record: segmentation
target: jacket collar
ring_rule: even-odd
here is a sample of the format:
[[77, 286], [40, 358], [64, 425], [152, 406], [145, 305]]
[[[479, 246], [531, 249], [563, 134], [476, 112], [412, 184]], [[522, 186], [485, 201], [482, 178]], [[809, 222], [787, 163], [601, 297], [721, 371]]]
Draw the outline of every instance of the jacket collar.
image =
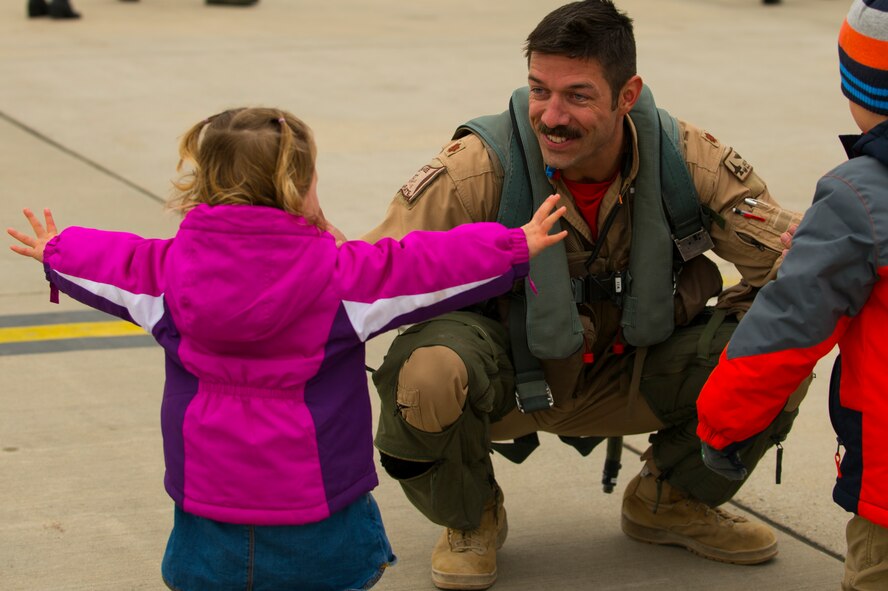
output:
[[849, 159], [864, 155], [870, 156], [877, 159], [888, 167], [888, 119], [875, 127], [865, 134], [847, 135], [841, 135], [839, 138], [844, 147]]

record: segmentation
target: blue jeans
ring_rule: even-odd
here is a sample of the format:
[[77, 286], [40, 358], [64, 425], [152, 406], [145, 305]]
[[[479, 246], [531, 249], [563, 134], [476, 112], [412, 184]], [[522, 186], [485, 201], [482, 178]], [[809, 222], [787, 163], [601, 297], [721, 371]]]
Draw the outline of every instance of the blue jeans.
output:
[[349, 506], [320, 522], [294, 526], [259, 526], [230, 524], [199, 517], [175, 507], [174, 524], [162, 563], [162, 576], [167, 586], [174, 591], [353, 591], [369, 589], [379, 580], [385, 568], [396, 561], [385, 532], [378, 507], [371, 494], [367, 493]]

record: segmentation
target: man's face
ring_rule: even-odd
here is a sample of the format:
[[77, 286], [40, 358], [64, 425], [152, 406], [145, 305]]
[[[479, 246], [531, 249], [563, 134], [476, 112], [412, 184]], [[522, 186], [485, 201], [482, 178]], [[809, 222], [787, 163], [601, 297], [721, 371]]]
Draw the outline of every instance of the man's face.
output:
[[613, 143], [622, 141], [622, 118], [625, 113], [623, 109], [612, 109], [613, 97], [611, 89], [604, 76], [602, 67], [597, 61], [571, 58], [563, 56], [543, 54], [531, 54], [529, 65], [529, 117], [536, 134], [546, 164], [560, 169], [565, 178], [578, 181], [586, 180], [605, 181], [594, 176], [611, 165], [613, 156], [622, 147]]

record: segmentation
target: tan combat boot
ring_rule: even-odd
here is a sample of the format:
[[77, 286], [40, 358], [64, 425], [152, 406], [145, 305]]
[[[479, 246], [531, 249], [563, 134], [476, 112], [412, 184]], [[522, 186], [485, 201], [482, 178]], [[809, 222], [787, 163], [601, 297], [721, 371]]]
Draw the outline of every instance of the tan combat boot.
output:
[[502, 546], [506, 538], [508, 529], [502, 493], [498, 488], [495, 495], [485, 508], [480, 525], [477, 529], [465, 531], [447, 528], [441, 535], [432, 553], [432, 582], [440, 589], [479, 590], [486, 589], [493, 585], [497, 577], [496, 558], [496, 550]]
[[657, 478], [645, 468], [627, 486], [623, 497], [621, 525], [624, 533], [632, 538], [649, 543], [682, 546], [704, 558], [736, 564], [758, 564], [769, 560], [777, 554], [777, 541], [772, 531], [766, 526], [709, 506], [673, 488], [665, 481], [661, 482], [659, 496]]

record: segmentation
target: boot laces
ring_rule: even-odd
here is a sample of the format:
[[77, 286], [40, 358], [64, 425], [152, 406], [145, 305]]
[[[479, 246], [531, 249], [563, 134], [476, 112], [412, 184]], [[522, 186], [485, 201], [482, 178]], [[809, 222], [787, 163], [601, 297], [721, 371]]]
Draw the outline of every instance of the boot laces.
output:
[[743, 523], [748, 521], [745, 517], [733, 514], [718, 507], [711, 507], [700, 501], [697, 501], [689, 498], [685, 502], [686, 506], [693, 508], [696, 511], [702, 511], [705, 517], [714, 516], [717, 524], [724, 523], [727, 527], [732, 527], [737, 523]]
[[485, 551], [484, 539], [480, 529], [464, 530], [448, 529], [448, 538], [452, 551], [459, 552], [474, 551], [479, 554]]

